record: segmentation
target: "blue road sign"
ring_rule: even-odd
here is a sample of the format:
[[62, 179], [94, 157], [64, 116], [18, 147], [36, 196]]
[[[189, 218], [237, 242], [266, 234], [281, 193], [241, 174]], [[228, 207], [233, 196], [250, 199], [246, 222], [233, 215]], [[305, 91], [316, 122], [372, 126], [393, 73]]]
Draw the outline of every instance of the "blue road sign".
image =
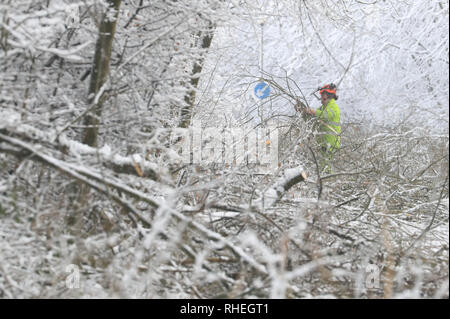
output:
[[262, 99], [263, 99], [269, 96], [270, 92], [270, 85], [264, 82], [260, 82], [255, 86], [254, 91], [254, 93], [257, 98]]

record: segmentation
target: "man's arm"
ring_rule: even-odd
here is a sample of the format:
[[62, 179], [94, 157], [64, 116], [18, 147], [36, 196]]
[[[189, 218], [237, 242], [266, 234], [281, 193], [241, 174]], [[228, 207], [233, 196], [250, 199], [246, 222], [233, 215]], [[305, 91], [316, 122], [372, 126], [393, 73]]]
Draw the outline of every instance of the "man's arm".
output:
[[312, 115], [316, 115], [316, 111], [310, 108], [306, 108], [305, 111], [305, 113]]

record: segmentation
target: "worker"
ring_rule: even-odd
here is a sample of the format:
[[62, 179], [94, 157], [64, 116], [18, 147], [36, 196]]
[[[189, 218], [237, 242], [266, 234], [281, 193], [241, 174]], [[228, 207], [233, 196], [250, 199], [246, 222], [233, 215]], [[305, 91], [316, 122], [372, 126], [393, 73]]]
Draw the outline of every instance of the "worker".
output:
[[321, 165], [321, 170], [325, 168], [327, 173], [332, 173], [330, 163], [335, 153], [340, 147], [340, 135], [341, 131], [340, 120], [340, 111], [336, 101], [338, 97], [336, 93], [336, 86], [332, 83], [317, 89], [320, 91], [321, 101], [322, 105], [316, 110], [308, 108], [305, 109], [305, 113], [317, 117], [319, 120], [319, 127], [317, 137], [317, 141], [319, 145], [322, 156]]

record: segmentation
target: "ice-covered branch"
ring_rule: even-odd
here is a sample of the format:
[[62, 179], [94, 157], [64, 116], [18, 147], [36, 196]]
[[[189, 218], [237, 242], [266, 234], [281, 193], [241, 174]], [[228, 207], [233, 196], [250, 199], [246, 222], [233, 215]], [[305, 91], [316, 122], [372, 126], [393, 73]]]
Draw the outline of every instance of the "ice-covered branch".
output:
[[[102, 175], [84, 167], [77, 166], [49, 156], [41, 152], [34, 147], [17, 139], [1, 134], [0, 135], [0, 141], [11, 145], [12, 147], [5, 147], [0, 143], [0, 151], [7, 151], [15, 155], [21, 154], [30, 158], [36, 160], [59, 170], [70, 176], [107, 195], [112, 197], [118, 203], [130, 210], [132, 214], [147, 225], [151, 225], [151, 221], [146, 217], [141, 214], [130, 204], [122, 198], [108, 191], [108, 187], [115, 189], [127, 195], [145, 202], [149, 204], [155, 209], [163, 207], [170, 209], [169, 205], [151, 198], [147, 195], [124, 184], [110, 179]], [[184, 222], [191, 228], [211, 240], [218, 242], [232, 251], [235, 255], [248, 263], [259, 272], [265, 274], [265, 268], [248, 255], [240, 248], [234, 245], [221, 235], [209, 230], [204, 226], [190, 219], [179, 213], [173, 211], [172, 213], [175, 218]]]
[[276, 204], [290, 188], [303, 181], [307, 178], [306, 172], [304, 170], [302, 166], [296, 166], [298, 167], [287, 169], [284, 171], [282, 176], [268, 189], [264, 193], [261, 199], [257, 201], [257, 205], [263, 210], [263, 208], [268, 208]]
[[[5, 134], [15, 136], [21, 140], [41, 144], [50, 147], [55, 151], [60, 151], [65, 154], [79, 159], [89, 155], [93, 155], [100, 159], [102, 165], [112, 170], [116, 173], [123, 174], [129, 174], [147, 178], [157, 181], [164, 181], [163, 177], [167, 172], [154, 163], [146, 160], [137, 154], [126, 156], [122, 156], [112, 151], [110, 147], [106, 145], [101, 148], [95, 148], [79, 142], [69, 139], [63, 135], [59, 136], [57, 143], [52, 142], [53, 136], [51, 132], [43, 132], [33, 127], [26, 124], [22, 124], [15, 117], [10, 114], [3, 114], [11, 120], [5, 122], [0, 126], [0, 130]], [[18, 150], [14, 151], [10, 150], [10, 154], [22, 157], [28, 152], [24, 149]], [[165, 182], [170, 183], [170, 180], [165, 179]]]

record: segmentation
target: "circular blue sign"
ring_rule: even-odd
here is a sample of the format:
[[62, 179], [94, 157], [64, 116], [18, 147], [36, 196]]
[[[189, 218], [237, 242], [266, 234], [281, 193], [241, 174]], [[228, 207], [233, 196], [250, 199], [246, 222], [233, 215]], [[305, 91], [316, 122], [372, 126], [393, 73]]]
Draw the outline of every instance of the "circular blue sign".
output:
[[269, 96], [270, 92], [270, 85], [264, 82], [260, 82], [255, 86], [254, 91], [254, 93], [257, 98], [262, 99], [263, 99]]

